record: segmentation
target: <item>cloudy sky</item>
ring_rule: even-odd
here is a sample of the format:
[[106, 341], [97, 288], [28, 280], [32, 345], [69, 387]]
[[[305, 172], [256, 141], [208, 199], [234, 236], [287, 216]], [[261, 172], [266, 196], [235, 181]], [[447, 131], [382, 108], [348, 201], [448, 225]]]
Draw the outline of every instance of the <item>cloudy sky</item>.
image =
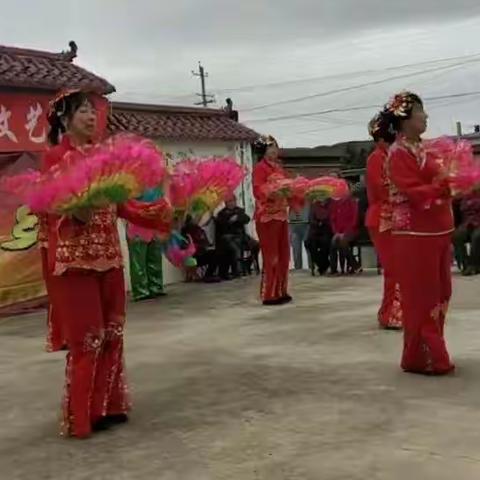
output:
[[77, 63], [107, 78], [117, 89], [116, 100], [190, 105], [198, 100], [199, 80], [190, 74], [201, 59], [209, 74], [207, 85], [209, 92], [215, 95], [217, 106], [222, 106], [226, 97], [232, 97], [242, 121], [261, 133], [273, 133], [284, 146], [313, 146], [366, 137], [366, 124], [379, 105], [385, 102], [391, 94], [404, 88], [413, 89], [426, 98], [430, 117], [430, 136], [454, 132], [455, 121], [461, 121], [467, 132], [480, 120], [480, 0], [115, 0], [15, 0], [0, 0], [0, 42], [11, 45], [56, 51], [66, 48], [69, 40], [74, 39], [80, 48]]

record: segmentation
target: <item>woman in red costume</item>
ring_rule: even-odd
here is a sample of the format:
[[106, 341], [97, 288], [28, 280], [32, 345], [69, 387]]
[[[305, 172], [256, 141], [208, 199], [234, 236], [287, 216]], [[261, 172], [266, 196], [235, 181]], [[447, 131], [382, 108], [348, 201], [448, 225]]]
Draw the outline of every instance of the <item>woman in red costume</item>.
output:
[[395, 96], [386, 107], [386, 113], [390, 116], [393, 129], [398, 133], [396, 142], [391, 146], [387, 167], [391, 184], [390, 197], [393, 209], [392, 226], [396, 264], [395, 273], [400, 286], [404, 333], [404, 347], [401, 365], [406, 372], [435, 375], [447, 374], [454, 369], [448, 353], [444, 337], [444, 324], [451, 294], [451, 235], [454, 227], [452, 218], [451, 195], [447, 172], [440, 158], [434, 156], [426, 150], [421, 138], [427, 127], [427, 115], [424, 110], [422, 100], [414, 93], [404, 92]]
[[[81, 438], [89, 436], [92, 431], [103, 430], [114, 424], [126, 422], [129, 406], [124, 371], [123, 337], [126, 302], [121, 250], [117, 229], [117, 216], [146, 228], [157, 228], [161, 212], [167, 206], [159, 204], [149, 209], [139, 202], [132, 201], [118, 207], [108, 206], [92, 210], [78, 211], [74, 216], [59, 216], [51, 214], [43, 216], [40, 240], [45, 281], [50, 302], [48, 347], [50, 351], [67, 350], [63, 433]], [[52, 146], [43, 157], [43, 168], [47, 169], [65, 161], [81, 161], [91, 145], [97, 129], [97, 114], [92, 96], [80, 91], [70, 91], [59, 95], [52, 103], [48, 119], [51, 127], [49, 137]]]
[[378, 321], [381, 328], [397, 330], [402, 328], [402, 313], [400, 303], [400, 289], [394, 275], [394, 257], [391, 230], [391, 208], [389, 200], [389, 187], [386, 172], [386, 164], [389, 148], [395, 139], [395, 134], [390, 128], [388, 116], [381, 112], [373, 118], [369, 125], [369, 132], [375, 142], [375, 148], [369, 157], [367, 163], [366, 182], [369, 205], [366, 217], [365, 223], [382, 265], [384, 280], [383, 300], [378, 313]]
[[279, 148], [275, 139], [271, 136], [258, 140], [255, 145], [257, 152], [261, 157], [261, 161], [256, 164], [253, 170], [253, 190], [256, 201], [255, 219], [257, 232], [259, 239], [263, 262], [263, 266], [261, 286], [261, 298], [264, 305], [278, 305], [288, 303], [293, 299], [288, 293], [288, 278], [290, 258], [290, 251], [288, 221], [288, 206], [287, 199], [279, 196], [275, 198], [266, 195], [265, 188], [273, 178], [287, 177], [279, 158]]

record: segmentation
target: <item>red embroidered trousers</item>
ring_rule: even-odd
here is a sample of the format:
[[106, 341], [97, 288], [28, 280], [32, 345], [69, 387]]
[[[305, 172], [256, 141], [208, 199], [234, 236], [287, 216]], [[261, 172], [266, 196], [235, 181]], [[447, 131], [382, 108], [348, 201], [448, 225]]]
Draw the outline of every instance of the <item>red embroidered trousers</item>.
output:
[[451, 235], [430, 236], [394, 235], [395, 271], [400, 286], [404, 333], [404, 345], [401, 366], [406, 371], [421, 373], [441, 374], [449, 372], [453, 368], [447, 349], [444, 337], [444, 325], [452, 290], [451, 285]]
[[114, 268], [105, 272], [97, 272], [90, 270], [71, 270], [60, 276], [48, 276], [48, 289], [51, 305], [51, 315], [55, 317], [54, 325], [59, 325], [68, 350], [66, 369], [66, 381], [64, 403], [64, 433], [86, 438], [91, 432], [93, 424], [106, 415], [126, 413], [129, 408], [124, 377], [123, 356], [123, 332], [126, 302], [123, 273], [121, 269]]
[[256, 222], [256, 227], [262, 253], [263, 265], [261, 287], [261, 297], [262, 301], [274, 301], [282, 298], [286, 296], [288, 292], [288, 279], [290, 256], [289, 230], [287, 221], [272, 220], [267, 222]]
[[374, 228], [370, 228], [369, 233], [379, 258], [383, 270], [384, 286], [382, 303], [378, 313], [378, 319], [379, 325], [383, 328], [402, 328], [402, 314], [400, 300], [400, 289], [394, 273], [395, 261], [393, 239], [390, 231], [380, 232]]

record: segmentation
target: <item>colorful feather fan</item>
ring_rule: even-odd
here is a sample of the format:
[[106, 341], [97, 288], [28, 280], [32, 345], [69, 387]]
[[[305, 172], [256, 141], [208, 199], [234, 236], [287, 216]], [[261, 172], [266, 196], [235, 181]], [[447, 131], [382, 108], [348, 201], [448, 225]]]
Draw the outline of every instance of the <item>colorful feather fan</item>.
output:
[[446, 171], [450, 180], [450, 185], [453, 193], [458, 194], [467, 193], [480, 185], [480, 162], [474, 155], [471, 143], [465, 140], [456, 140], [449, 137], [441, 137], [437, 139], [426, 141], [425, 146], [428, 153], [435, 156], [439, 162]]
[[138, 196], [146, 189], [158, 186], [164, 178], [166, 170], [164, 158], [151, 141], [129, 135], [118, 135], [86, 152], [73, 151], [68, 153], [62, 162], [43, 173], [35, 172], [28, 172], [17, 177], [5, 179], [2, 183], [3, 188], [19, 196], [23, 203], [27, 205], [35, 212], [52, 212], [65, 214], [80, 208], [93, 208], [110, 204], [122, 203]]
[[157, 238], [160, 240], [163, 254], [172, 265], [178, 268], [193, 267], [197, 265], [194, 256], [196, 250], [194, 244], [191, 239], [186, 239], [177, 230], [161, 231], [156, 231], [129, 224], [127, 227], [127, 235], [130, 240], [138, 239], [148, 243]]
[[214, 211], [228, 196], [232, 195], [245, 177], [246, 170], [233, 159], [227, 158], [216, 159], [210, 158], [205, 160], [199, 159], [190, 159], [179, 162], [174, 168], [169, 184], [169, 197], [177, 213], [177, 218], [184, 218], [188, 214], [197, 219], [201, 218], [205, 213]]
[[265, 187], [264, 193], [268, 196], [280, 196], [288, 199], [290, 206], [294, 207], [301, 207], [302, 203], [305, 199], [312, 202], [329, 198], [340, 198], [349, 194], [349, 189], [348, 184], [345, 180], [333, 177], [324, 176], [310, 180], [303, 177], [299, 177], [292, 179], [281, 176], [278, 177], [274, 176]]
[[326, 176], [323, 176], [309, 181], [309, 184], [306, 190], [306, 197], [310, 202], [321, 201], [329, 198], [338, 199], [348, 195], [349, 193], [349, 188], [348, 183], [344, 180], [339, 178]]

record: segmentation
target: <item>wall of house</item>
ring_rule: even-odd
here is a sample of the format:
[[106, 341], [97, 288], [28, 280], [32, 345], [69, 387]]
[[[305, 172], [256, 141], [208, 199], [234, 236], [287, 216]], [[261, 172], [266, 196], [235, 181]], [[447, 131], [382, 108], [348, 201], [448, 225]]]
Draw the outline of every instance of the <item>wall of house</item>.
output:
[[[252, 154], [250, 144], [241, 142], [223, 142], [219, 141], [199, 142], [165, 142], [159, 141], [158, 143], [162, 150], [166, 154], [168, 165], [173, 165], [177, 162], [183, 159], [197, 157], [203, 158], [212, 156], [221, 157], [227, 156], [236, 158], [237, 162], [246, 167], [249, 173], [247, 175], [243, 183], [237, 191], [238, 203], [245, 208], [247, 213], [253, 217], [254, 206], [254, 202], [251, 179], [252, 161]], [[183, 280], [183, 273], [171, 265], [164, 258], [164, 280], [165, 284], [169, 284], [179, 282]], [[125, 273], [128, 287], [130, 290], [130, 278], [128, 264], [128, 249], [125, 232], [125, 226], [123, 222], [119, 222], [119, 228], [122, 250], [125, 261]], [[214, 237], [211, 223], [206, 228], [209, 238]], [[253, 228], [253, 224], [248, 227]]]

